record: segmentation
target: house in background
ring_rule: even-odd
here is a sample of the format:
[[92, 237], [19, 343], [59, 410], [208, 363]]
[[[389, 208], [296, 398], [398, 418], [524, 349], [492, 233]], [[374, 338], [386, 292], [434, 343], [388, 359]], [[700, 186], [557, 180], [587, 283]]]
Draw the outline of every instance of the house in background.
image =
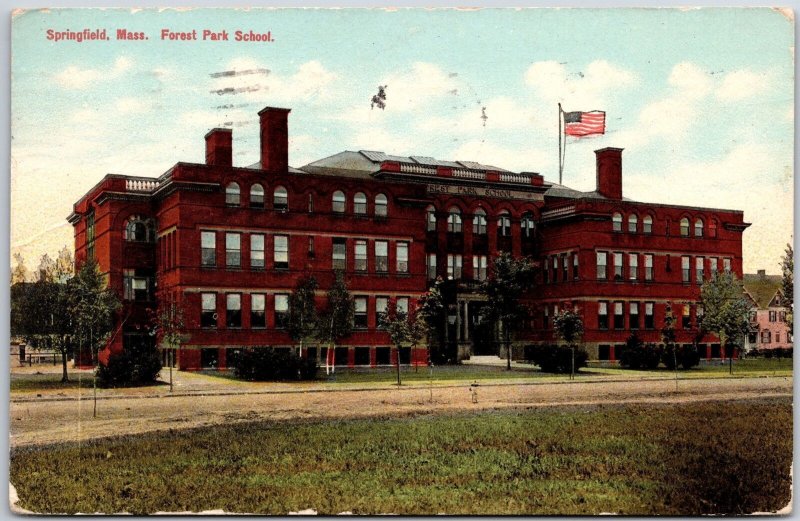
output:
[[758, 270], [757, 274], [745, 274], [743, 282], [746, 294], [753, 304], [753, 310], [751, 314], [751, 331], [747, 337], [745, 344], [745, 350], [758, 349], [764, 349], [791, 348], [793, 344], [786, 319], [788, 310], [783, 301], [782, 280], [781, 275], [766, 275], [765, 270]]

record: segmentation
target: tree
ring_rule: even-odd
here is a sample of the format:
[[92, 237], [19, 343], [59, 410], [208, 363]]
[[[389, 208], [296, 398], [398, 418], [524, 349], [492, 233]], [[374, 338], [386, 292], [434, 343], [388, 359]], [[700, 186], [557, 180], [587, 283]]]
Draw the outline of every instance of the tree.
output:
[[13, 256], [16, 262], [16, 264], [12, 271], [11, 276], [11, 283], [12, 285], [28, 281], [30, 275], [28, 269], [25, 265], [23, 256], [19, 253], [15, 253]]
[[318, 333], [319, 340], [328, 344], [328, 350], [326, 358], [326, 374], [330, 374], [332, 366], [335, 372], [335, 345], [339, 340], [348, 336], [352, 333], [354, 316], [354, 301], [348, 290], [342, 273], [337, 270], [334, 283], [327, 295], [326, 306], [320, 314]]
[[157, 345], [162, 345], [168, 350], [169, 356], [168, 360], [170, 379], [170, 392], [173, 392], [172, 367], [174, 364], [175, 354], [175, 350], [180, 348], [183, 342], [187, 341], [185, 330], [185, 321], [183, 309], [179, 303], [162, 299], [157, 310], [151, 314], [151, 334], [155, 335]]
[[[97, 355], [100, 348], [106, 343], [112, 332], [114, 324], [114, 315], [121, 305], [116, 293], [108, 288], [95, 259], [89, 259], [82, 265], [73, 278], [69, 281], [68, 290], [74, 334], [80, 345], [88, 347], [92, 355], [93, 364], [97, 365], [98, 361]], [[95, 392], [94, 415], [96, 415], [96, 382], [97, 370], [92, 382]]]
[[730, 369], [732, 373], [732, 363], [733, 349], [742, 344], [742, 340], [749, 330], [749, 315], [752, 308], [745, 298], [741, 281], [732, 273], [727, 272], [723, 273], [714, 273], [711, 279], [705, 282], [701, 288], [701, 300], [704, 311], [702, 326], [704, 330], [714, 333], [718, 337], [730, 360]]
[[400, 351], [404, 346], [409, 347], [412, 337], [417, 334], [412, 332], [414, 320], [409, 314], [398, 310], [395, 299], [390, 299], [387, 305], [387, 311], [379, 316], [379, 322], [381, 326], [388, 334], [392, 343], [396, 348], [397, 352], [396, 357], [397, 381], [397, 385], [401, 386], [400, 365]]
[[527, 258], [516, 258], [507, 252], [503, 252], [493, 261], [490, 276], [480, 285], [480, 291], [486, 298], [486, 302], [481, 312], [484, 318], [499, 326], [501, 336], [507, 352], [507, 369], [511, 370], [511, 342], [513, 335], [528, 315], [528, 309], [520, 303], [520, 299], [525, 292], [532, 287], [533, 283], [535, 268], [534, 264]]
[[448, 357], [446, 352], [445, 339], [446, 315], [444, 298], [441, 288], [444, 281], [438, 277], [433, 286], [418, 298], [416, 309], [416, 315], [418, 327], [426, 338], [431, 362], [441, 363], [447, 361]]
[[55, 265], [53, 278], [56, 282], [65, 283], [74, 276], [74, 261], [72, 253], [66, 245], [60, 251], [55, 261]]
[[[300, 342], [300, 355], [302, 358], [302, 352], [306, 340], [314, 337], [316, 333], [319, 319], [316, 306], [315, 294], [318, 287], [319, 286], [314, 276], [301, 278], [289, 298], [289, 305], [287, 325], [288, 331], [292, 339]], [[317, 350], [317, 357], [319, 357], [319, 350]]]
[[72, 317], [67, 285], [51, 281], [46, 277], [34, 283], [19, 282], [11, 287], [11, 334], [25, 339], [28, 344], [38, 348], [48, 348], [60, 353], [62, 360], [62, 382], [68, 382], [67, 361], [69, 352], [72, 346]]
[[36, 273], [37, 281], [53, 282], [55, 279], [56, 262], [51, 259], [47, 253], [45, 253], [40, 257], [40, 261]]
[[579, 313], [575, 310], [564, 309], [557, 314], [554, 318], [555, 333], [559, 339], [566, 343], [572, 352], [571, 361], [571, 378], [574, 379], [575, 367], [575, 351], [576, 345], [582, 338], [584, 331], [583, 321]]
[[786, 317], [787, 326], [791, 335], [793, 335], [793, 249], [791, 244], [787, 244], [785, 252], [781, 262], [782, 270], [782, 282], [783, 302], [788, 311]]

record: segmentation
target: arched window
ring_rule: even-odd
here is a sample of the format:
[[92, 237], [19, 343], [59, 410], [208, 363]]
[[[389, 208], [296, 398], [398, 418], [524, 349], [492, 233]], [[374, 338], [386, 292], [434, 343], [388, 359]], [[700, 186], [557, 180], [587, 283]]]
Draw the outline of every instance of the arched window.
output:
[[643, 219], [643, 233], [647, 234], [651, 234], [652, 232], [652, 216], [648, 215], [646, 215]]
[[255, 183], [257, 184], [252, 185], [250, 191], [250, 206], [254, 208], [264, 208], [264, 189], [261, 184]]
[[225, 201], [227, 205], [238, 206], [240, 203], [240, 188], [238, 184], [234, 182], [230, 182], [226, 187], [225, 192]]
[[631, 214], [628, 219], [628, 232], [631, 233], [636, 233], [638, 230], [638, 216], [635, 214]]
[[462, 221], [461, 212], [459, 208], [455, 207], [451, 207], [448, 213], [448, 217], [447, 221], [448, 225], [448, 232], [453, 233], [461, 233], [462, 229]]
[[485, 235], [487, 226], [486, 213], [482, 208], [477, 208], [474, 213], [472, 228], [472, 233], [476, 235]]
[[680, 232], [681, 236], [686, 237], [690, 236], [689, 235], [689, 219], [685, 217], [680, 220]]
[[615, 212], [612, 217], [612, 230], [615, 231], [622, 231], [622, 217], [621, 213]]
[[388, 200], [386, 196], [382, 193], [375, 196], [375, 216], [380, 217], [386, 217], [388, 214]]
[[273, 198], [273, 206], [275, 210], [285, 211], [288, 210], [288, 192], [283, 186], [279, 186], [274, 189]]
[[154, 242], [155, 238], [155, 226], [152, 219], [145, 219], [138, 215], [132, 215], [126, 220], [123, 235], [124, 240], [135, 242]]
[[431, 205], [427, 207], [426, 212], [426, 230], [430, 232], [433, 231], [435, 232], [437, 229], [437, 220], [435, 207]]
[[533, 215], [529, 213], [527, 213], [522, 216], [521, 224], [522, 236], [525, 238], [533, 238], [535, 234], [535, 225]]
[[717, 232], [718, 224], [716, 219], [712, 219], [709, 224], [709, 235], [712, 239], [717, 237]]
[[367, 199], [365, 194], [361, 192], [357, 192], [354, 196], [354, 213], [358, 215], [366, 215], [367, 211]]
[[697, 218], [694, 225], [694, 236], [697, 237], [703, 237], [704, 228], [704, 224], [702, 219], [701, 218]]
[[507, 211], [504, 210], [499, 213], [497, 224], [498, 228], [498, 236], [507, 237], [511, 236], [511, 222], [510, 217]]
[[345, 195], [342, 191], [338, 191], [338, 190], [333, 193], [332, 198], [332, 211], [336, 213], [345, 213], [346, 199]]

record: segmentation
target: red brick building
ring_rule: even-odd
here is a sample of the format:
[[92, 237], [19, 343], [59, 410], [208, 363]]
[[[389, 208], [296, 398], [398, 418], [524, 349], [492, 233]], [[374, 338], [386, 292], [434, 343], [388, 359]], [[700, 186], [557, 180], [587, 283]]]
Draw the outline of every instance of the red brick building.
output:
[[[436, 276], [452, 281], [448, 338], [458, 346], [459, 357], [497, 352], [492, 333], [479, 321], [480, 297], [475, 290], [498, 250], [534, 257], [543, 266], [528, 299], [532, 318], [519, 335], [513, 355], [523, 356], [525, 345], [553, 342], [552, 316], [567, 305], [577, 307], [584, 317], [586, 346], [591, 358], [614, 361], [616, 349], [635, 329], [643, 340], [657, 342], [668, 304], [677, 318], [679, 343], [695, 342], [700, 284], [716, 269], [742, 274], [742, 233], [747, 226], [740, 211], [635, 202], [622, 197], [622, 149], [608, 148], [597, 151], [597, 190], [584, 193], [547, 181], [537, 172], [514, 172], [469, 161], [441, 161], [428, 157], [402, 157], [367, 151], [345, 151], [298, 168], [288, 166], [288, 109], [267, 108], [259, 112], [261, 133], [260, 161], [248, 167], [232, 166], [232, 131], [214, 128], [205, 137], [206, 163], [178, 163], [158, 178], [108, 175], [80, 199], [69, 218], [75, 229], [76, 261], [94, 256], [125, 304], [107, 352], [149, 341], [146, 310], [160, 301], [177, 302], [184, 309], [188, 339], [178, 354], [180, 368], [227, 367], [229, 355], [244, 346], [294, 346], [283, 326], [290, 294], [300, 276], [313, 275], [320, 283], [320, 303], [334, 279], [334, 269], [342, 269], [356, 304], [355, 331], [336, 352], [337, 364], [378, 365], [393, 363], [396, 355], [385, 333], [377, 328], [377, 317], [390, 298], [410, 307]], [[719, 345], [711, 337], [698, 339], [707, 357], [720, 357]], [[404, 363], [425, 363], [428, 351], [424, 347], [414, 351]], [[316, 346], [309, 346], [303, 356], [317, 356]]]

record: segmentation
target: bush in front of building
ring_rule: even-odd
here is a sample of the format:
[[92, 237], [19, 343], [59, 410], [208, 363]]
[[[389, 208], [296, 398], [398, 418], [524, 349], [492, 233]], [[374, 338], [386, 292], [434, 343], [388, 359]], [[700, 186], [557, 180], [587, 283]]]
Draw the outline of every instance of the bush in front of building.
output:
[[241, 351], [234, 361], [233, 368], [235, 376], [241, 379], [253, 381], [304, 380], [313, 380], [316, 376], [318, 368], [316, 360], [312, 358], [302, 359], [294, 350], [286, 349], [275, 349], [270, 347], [247, 348]]
[[[535, 346], [526, 346], [526, 357], [535, 364], [539, 366], [542, 372], [567, 374], [571, 373], [572, 363], [572, 349], [565, 346], [554, 346], [556, 345], [544, 346], [539, 345]], [[583, 367], [587, 367], [588, 353], [582, 348], [575, 348], [575, 371], [577, 372]]]
[[628, 337], [625, 345], [618, 357], [619, 363], [621, 367], [631, 369], [656, 369], [661, 361], [662, 355], [662, 348], [652, 343], [644, 344], [635, 332]]
[[750, 357], [763, 357], [768, 359], [775, 358], [793, 358], [793, 348], [763, 348], [761, 349], [752, 349], [746, 354]]
[[154, 347], [139, 347], [126, 349], [119, 353], [111, 354], [106, 364], [99, 364], [96, 373], [99, 384], [104, 387], [111, 387], [145, 385], [156, 381], [162, 368], [160, 352]]
[[685, 370], [699, 365], [700, 360], [700, 356], [695, 345], [679, 346], [673, 344], [662, 348], [661, 361], [667, 369], [673, 370], [676, 363]]

